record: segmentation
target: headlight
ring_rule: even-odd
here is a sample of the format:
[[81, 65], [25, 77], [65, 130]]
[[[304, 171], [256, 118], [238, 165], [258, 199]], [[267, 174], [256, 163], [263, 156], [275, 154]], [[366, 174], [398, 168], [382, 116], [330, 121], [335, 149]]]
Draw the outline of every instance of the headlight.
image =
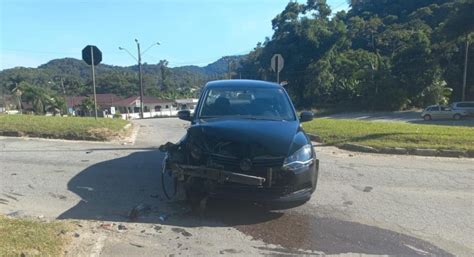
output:
[[293, 154], [285, 159], [285, 161], [283, 167], [290, 170], [295, 170], [308, 166], [313, 163], [312, 152], [312, 145], [308, 144], [302, 147]]

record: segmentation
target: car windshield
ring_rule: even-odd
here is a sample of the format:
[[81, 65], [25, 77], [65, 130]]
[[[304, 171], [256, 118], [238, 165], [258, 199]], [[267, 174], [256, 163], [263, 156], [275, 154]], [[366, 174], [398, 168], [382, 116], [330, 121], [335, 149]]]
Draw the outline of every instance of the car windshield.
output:
[[284, 90], [280, 88], [240, 88], [212, 88], [206, 91], [200, 114], [200, 119], [211, 118], [219, 118], [228, 117], [274, 120], [295, 120], [295, 114], [287, 96]]

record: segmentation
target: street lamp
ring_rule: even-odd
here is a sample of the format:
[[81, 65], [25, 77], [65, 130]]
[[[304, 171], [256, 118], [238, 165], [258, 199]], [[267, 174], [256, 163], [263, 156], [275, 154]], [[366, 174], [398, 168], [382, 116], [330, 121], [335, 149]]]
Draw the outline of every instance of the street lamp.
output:
[[144, 96], [143, 79], [141, 61], [141, 55], [145, 53], [154, 46], [156, 45], [160, 45], [160, 42], [153, 43], [153, 44], [148, 47], [145, 51], [141, 52], [140, 49], [140, 44], [137, 39], [135, 39], [136, 45], [137, 43], [137, 48], [138, 58], [137, 58], [129, 51], [125, 48], [119, 46], [119, 50], [121, 50], [125, 51], [134, 59], [138, 62], [139, 73], [140, 91], [140, 118], [144, 118], [143, 112], [144, 110], [144, 102], [143, 104]]

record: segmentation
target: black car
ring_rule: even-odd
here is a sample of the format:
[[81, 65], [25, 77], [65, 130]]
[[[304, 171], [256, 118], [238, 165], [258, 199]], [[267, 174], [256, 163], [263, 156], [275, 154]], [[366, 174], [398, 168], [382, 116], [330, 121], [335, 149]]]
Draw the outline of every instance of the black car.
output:
[[319, 163], [310, 140], [301, 127], [299, 123], [312, 120], [313, 116], [312, 112], [302, 112], [299, 118], [290, 99], [283, 87], [274, 83], [250, 80], [227, 80], [209, 82], [204, 88], [193, 116], [188, 110], [179, 111], [179, 118], [192, 122], [185, 137], [177, 144], [168, 143], [159, 148], [167, 153], [162, 172], [170, 174], [182, 183], [189, 198], [210, 197], [251, 201], [277, 208], [288, 208], [300, 205], [309, 200], [316, 187]]

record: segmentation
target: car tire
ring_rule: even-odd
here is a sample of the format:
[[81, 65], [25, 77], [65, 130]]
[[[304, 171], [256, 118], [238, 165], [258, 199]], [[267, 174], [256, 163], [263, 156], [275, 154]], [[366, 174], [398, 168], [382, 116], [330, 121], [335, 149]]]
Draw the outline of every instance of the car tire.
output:
[[454, 116], [453, 114], [453, 119], [458, 120], [459, 120], [463, 117], [459, 114], [455, 114]]
[[426, 121], [428, 121], [432, 119], [431, 115], [427, 115], [429, 114], [425, 115], [424, 114], [423, 119]]

